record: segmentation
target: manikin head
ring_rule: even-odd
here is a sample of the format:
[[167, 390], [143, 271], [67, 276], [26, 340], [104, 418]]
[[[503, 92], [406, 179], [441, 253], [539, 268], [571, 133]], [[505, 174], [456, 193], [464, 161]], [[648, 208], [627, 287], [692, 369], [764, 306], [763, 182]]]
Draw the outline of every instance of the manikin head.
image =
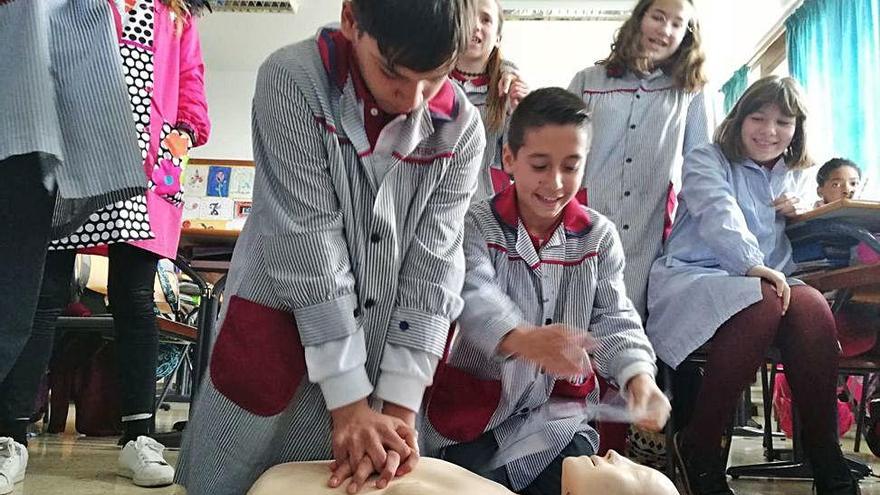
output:
[[679, 495], [674, 485], [667, 477], [657, 470], [637, 464], [611, 450], [604, 457], [592, 456], [569, 457], [563, 461], [562, 488], [562, 495], [584, 495], [593, 494], [614, 495]]

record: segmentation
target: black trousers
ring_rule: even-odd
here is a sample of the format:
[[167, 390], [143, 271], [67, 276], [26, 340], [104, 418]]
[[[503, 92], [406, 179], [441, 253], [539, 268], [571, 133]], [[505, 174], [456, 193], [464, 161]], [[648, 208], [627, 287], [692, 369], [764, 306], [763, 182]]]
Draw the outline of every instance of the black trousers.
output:
[[[142, 421], [151, 418], [155, 394], [156, 372], [158, 349], [158, 329], [155, 322], [153, 288], [158, 256], [127, 244], [113, 244], [109, 248], [108, 294], [113, 315], [121, 390], [121, 404], [123, 421]], [[37, 310], [30, 337], [9, 375], [0, 388], [0, 420], [4, 423], [25, 418], [31, 414], [38, 388], [49, 361], [58, 317], [68, 302], [75, 257], [75, 251], [49, 251]]]
[[53, 159], [38, 153], [13, 156], [0, 161], [0, 254], [0, 345], [0, 383], [4, 382], [31, 335], [31, 329], [36, 309], [47, 248], [50, 237], [54, 200], [54, 194], [47, 191], [43, 183], [41, 162], [45, 159]]
[[[498, 445], [492, 432], [487, 432], [473, 442], [454, 445], [441, 450], [440, 458], [469, 470], [483, 477], [500, 484], [512, 490], [505, 467], [493, 469], [488, 464], [498, 450]], [[588, 455], [592, 455], [596, 453], [592, 446], [586, 438], [580, 435], [576, 435], [573, 439], [561, 452], [538, 476], [530, 485], [518, 492], [524, 495], [560, 495], [561, 489], [562, 463], [565, 457]]]

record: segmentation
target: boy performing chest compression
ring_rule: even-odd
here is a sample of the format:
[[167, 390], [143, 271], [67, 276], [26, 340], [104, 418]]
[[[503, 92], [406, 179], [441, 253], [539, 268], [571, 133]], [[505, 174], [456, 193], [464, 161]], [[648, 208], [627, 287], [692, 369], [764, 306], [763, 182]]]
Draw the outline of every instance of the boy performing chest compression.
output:
[[372, 473], [380, 473], [379, 487], [411, 470], [418, 458], [414, 429], [415, 415], [445, 345], [450, 324], [461, 310], [463, 218], [474, 189], [485, 140], [477, 111], [447, 77], [458, 54], [467, 44], [472, 16], [469, 0], [351, 0], [343, 3], [341, 30], [322, 29], [316, 38], [283, 48], [270, 56], [260, 69], [253, 106], [253, 134], [256, 169], [253, 208], [234, 253], [219, 334], [211, 356], [210, 371], [196, 400], [179, 462], [177, 479], [190, 494], [244, 494], [264, 470], [280, 462], [335, 459], [330, 485], [338, 486], [350, 478], [348, 493], [357, 492]]
[[[587, 351], [592, 350], [597, 373], [618, 383], [630, 400], [629, 409], [645, 428], [660, 430], [668, 417], [669, 403], [654, 383], [655, 357], [632, 303], [627, 299], [623, 283], [623, 253], [617, 232], [609, 219], [579, 203], [575, 196], [581, 186], [589, 138], [589, 121], [583, 101], [561, 88], [543, 88], [526, 96], [513, 114], [503, 157], [505, 170], [513, 176], [514, 184], [487, 200], [472, 205], [465, 221], [465, 249], [467, 272], [463, 294], [465, 306], [459, 321], [460, 333], [440, 371], [426, 411], [429, 424], [425, 438], [432, 453], [504, 485], [521, 494], [561, 493], [561, 466], [565, 457], [596, 454], [599, 435], [588, 424], [599, 396]], [[540, 449], [523, 439], [535, 436], [544, 440]]]

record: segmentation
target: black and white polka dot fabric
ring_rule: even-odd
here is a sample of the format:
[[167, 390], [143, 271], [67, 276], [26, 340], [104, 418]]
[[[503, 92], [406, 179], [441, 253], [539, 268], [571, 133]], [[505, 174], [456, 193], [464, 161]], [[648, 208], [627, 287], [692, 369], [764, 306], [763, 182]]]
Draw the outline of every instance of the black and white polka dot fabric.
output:
[[140, 44], [149, 48], [152, 52], [153, 40], [153, 28], [154, 24], [153, 19], [154, 12], [152, 0], [137, 0], [132, 8], [128, 9], [123, 16], [123, 38], [128, 41]]
[[[126, 2], [126, 11], [122, 13], [123, 31], [119, 49], [123, 63], [124, 79], [128, 89], [132, 112], [138, 134], [138, 143], [145, 161], [150, 149], [150, 127], [151, 95], [153, 88], [153, 25], [153, 0], [136, 0], [133, 4]], [[93, 247], [98, 245], [137, 240], [152, 239], [155, 235], [150, 228], [145, 196], [141, 195], [127, 200], [113, 203], [94, 213], [73, 235], [51, 242], [50, 250], [75, 249]], [[176, 168], [180, 166], [179, 160], [173, 159], [165, 146], [160, 146], [159, 156], [155, 161], [155, 169], [166, 155]], [[163, 195], [167, 200], [179, 206], [182, 202], [182, 190], [172, 195]], [[171, 130], [170, 125], [164, 124], [162, 131], [162, 140]], [[154, 190], [156, 185], [148, 178], [148, 186]]]
[[149, 239], [155, 237], [149, 226], [146, 201], [143, 195], [129, 200], [117, 202], [92, 214], [84, 225], [73, 234], [56, 242], [51, 248], [57, 250], [62, 249], [85, 248], [131, 240]]

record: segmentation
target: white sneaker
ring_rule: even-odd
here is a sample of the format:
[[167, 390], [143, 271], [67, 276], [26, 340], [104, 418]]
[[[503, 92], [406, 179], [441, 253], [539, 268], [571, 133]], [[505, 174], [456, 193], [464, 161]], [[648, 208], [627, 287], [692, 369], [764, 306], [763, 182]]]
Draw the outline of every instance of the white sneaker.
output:
[[163, 456], [164, 446], [152, 438], [145, 436], [139, 436], [136, 441], [129, 441], [123, 448], [119, 456], [117, 474], [132, 479], [135, 485], [145, 487], [154, 487], [170, 485], [173, 481], [174, 473], [174, 468], [166, 462]]
[[9, 494], [14, 490], [15, 484], [21, 482], [24, 478], [28, 460], [28, 452], [25, 446], [8, 437], [0, 437], [0, 494]]

